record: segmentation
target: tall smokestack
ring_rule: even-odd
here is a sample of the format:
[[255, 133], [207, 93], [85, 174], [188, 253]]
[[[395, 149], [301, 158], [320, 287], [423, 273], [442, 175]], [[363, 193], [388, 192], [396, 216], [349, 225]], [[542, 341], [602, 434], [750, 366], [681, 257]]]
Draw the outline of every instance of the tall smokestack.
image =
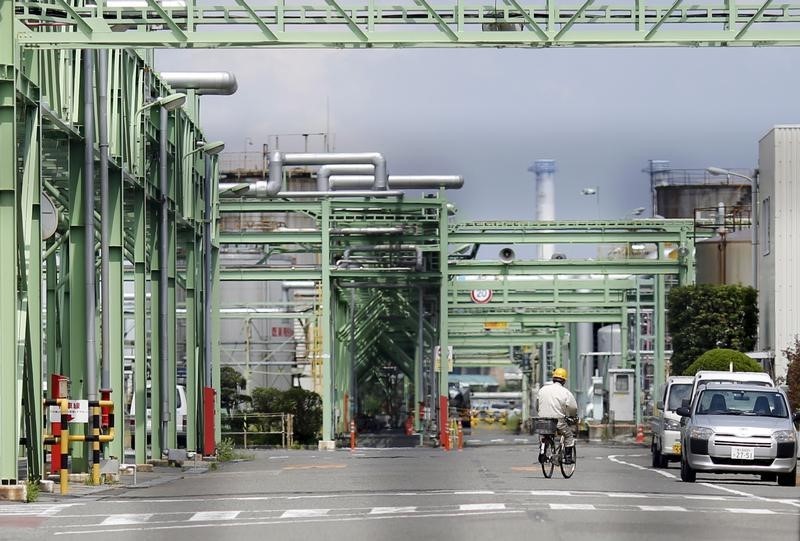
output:
[[[555, 220], [555, 201], [554, 174], [556, 170], [555, 160], [549, 159], [536, 160], [528, 170], [535, 173], [536, 185], [536, 219], [539, 221], [551, 221]], [[554, 245], [550, 244], [542, 244], [540, 247], [540, 258], [547, 260], [551, 259], [554, 252]]]

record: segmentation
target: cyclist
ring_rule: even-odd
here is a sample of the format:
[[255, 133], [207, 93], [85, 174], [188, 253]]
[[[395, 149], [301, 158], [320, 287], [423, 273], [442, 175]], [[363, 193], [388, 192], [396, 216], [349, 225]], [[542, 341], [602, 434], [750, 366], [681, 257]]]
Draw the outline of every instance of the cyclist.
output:
[[[542, 386], [538, 392], [536, 402], [537, 417], [558, 418], [557, 430], [558, 434], [563, 434], [565, 445], [564, 464], [570, 464], [574, 463], [574, 450], [575, 440], [571, 429], [566, 421], [566, 417], [573, 417], [577, 415], [577, 404], [574, 395], [564, 386], [567, 378], [567, 371], [563, 368], [556, 368], [552, 374], [552, 384]], [[539, 461], [543, 461], [544, 457], [540, 454]]]

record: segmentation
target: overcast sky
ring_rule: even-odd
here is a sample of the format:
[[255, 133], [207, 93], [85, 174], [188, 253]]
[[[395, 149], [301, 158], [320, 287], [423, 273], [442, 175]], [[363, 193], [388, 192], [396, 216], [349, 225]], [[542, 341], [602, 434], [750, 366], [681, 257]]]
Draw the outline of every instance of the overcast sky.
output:
[[[756, 168], [759, 139], [775, 124], [799, 123], [797, 48], [738, 48], [558, 49], [250, 50], [158, 51], [156, 68], [163, 71], [232, 71], [240, 87], [235, 95], [203, 97], [200, 122], [209, 140], [223, 139], [229, 151], [243, 151], [248, 137], [255, 145], [247, 148], [256, 151], [273, 134], [326, 131], [326, 101], [337, 152], [377, 151], [384, 154], [391, 174], [464, 174], [466, 187], [449, 195], [458, 206], [461, 219], [535, 219], [533, 174], [526, 171], [536, 158], [556, 159], [556, 218], [621, 218], [638, 206], [649, 206], [649, 178], [643, 171], [650, 159], [670, 160], [674, 168], [703, 168], [710, 165], [734, 168]], [[281, 138], [281, 150], [302, 151], [300, 139]], [[599, 198], [579, 194], [587, 186], [599, 186]]]

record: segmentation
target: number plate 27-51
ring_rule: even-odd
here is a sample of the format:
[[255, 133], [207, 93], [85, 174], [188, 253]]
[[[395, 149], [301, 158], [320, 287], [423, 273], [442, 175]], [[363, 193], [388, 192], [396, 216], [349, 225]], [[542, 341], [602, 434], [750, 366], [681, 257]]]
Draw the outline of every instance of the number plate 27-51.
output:
[[750, 447], [741, 447], [735, 446], [731, 448], [731, 459], [748, 460], [754, 460], [754, 448]]

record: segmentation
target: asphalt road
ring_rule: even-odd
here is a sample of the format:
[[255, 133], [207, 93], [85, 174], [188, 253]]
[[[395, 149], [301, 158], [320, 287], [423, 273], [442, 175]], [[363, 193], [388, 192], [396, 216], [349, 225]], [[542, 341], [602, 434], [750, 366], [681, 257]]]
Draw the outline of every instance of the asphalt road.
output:
[[253, 460], [222, 464], [218, 470], [186, 475], [172, 482], [146, 488], [117, 490], [90, 497], [62, 499], [50, 497], [41, 503], [0, 505], [0, 539], [169, 540], [173, 541], [279, 539], [283, 541], [342, 540], [422, 540], [495, 541], [508, 539], [601, 540], [667, 540], [682, 539], [767, 541], [800, 539], [800, 489], [762, 482], [755, 476], [699, 475], [696, 484], [681, 483], [676, 465], [666, 470], [652, 470], [646, 448], [629, 446], [580, 445], [577, 471], [572, 479], [563, 479], [557, 471], [552, 479], [545, 479], [535, 459], [535, 447], [521, 444], [482, 446], [451, 453], [431, 448], [338, 450], [333, 452], [291, 451], [257, 452]]

